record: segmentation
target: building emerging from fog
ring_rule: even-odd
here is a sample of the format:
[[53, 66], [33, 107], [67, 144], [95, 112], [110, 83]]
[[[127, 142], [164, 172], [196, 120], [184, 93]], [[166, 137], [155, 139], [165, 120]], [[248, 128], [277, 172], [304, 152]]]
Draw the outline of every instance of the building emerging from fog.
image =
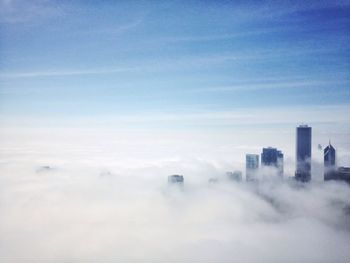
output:
[[324, 149], [324, 180], [329, 180], [334, 179], [334, 178], [336, 175], [336, 151], [334, 147], [332, 146], [330, 142], [329, 141], [329, 145]]
[[296, 166], [295, 179], [303, 182], [307, 182], [310, 181], [311, 177], [311, 148], [312, 132], [311, 128], [307, 125], [300, 125], [300, 126], [296, 128]]
[[226, 172], [226, 174], [229, 180], [235, 181], [237, 182], [241, 182], [242, 180], [242, 172], [240, 171], [236, 171], [232, 172]]
[[336, 151], [334, 147], [332, 146], [330, 142], [329, 141], [329, 145], [324, 149], [324, 179], [325, 181], [332, 180], [338, 180], [345, 181], [350, 184], [350, 167], [340, 167], [338, 168], [336, 164]]
[[335, 168], [327, 173], [325, 173], [324, 181], [335, 180], [344, 181], [348, 183], [350, 183], [350, 167], [338, 167], [340, 168]]
[[183, 185], [184, 183], [184, 177], [181, 175], [171, 175], [169, 176], [168, 177], [168, 183], [171, 184], [176, 184]]
[[259, 155], [255, 154], [246, 154], [246, 181], [256, 181], [257, 179], [257, 175], [259, 167]]
[[279, 176], [283, 177], [283, 156], [284, 158], [282, 151], [279, 150], [275, 148], [269, 147], [267, 148], [263, 148], [263, 150], [261, 156], [261, 162], [262, 166], [268, 166], [277, 168], [278, 174]]
[[337, 175], [336, 179], [346, 181], [348, 183], [350, 183], [350, 167], [339, 167], [337, 170]]

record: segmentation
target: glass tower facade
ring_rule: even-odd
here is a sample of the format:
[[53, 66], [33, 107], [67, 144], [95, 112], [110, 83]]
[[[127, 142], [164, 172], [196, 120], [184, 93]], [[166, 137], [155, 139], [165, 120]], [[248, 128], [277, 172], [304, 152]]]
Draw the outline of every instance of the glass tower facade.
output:
[[261, 161], [262, 165], [267, 166], [276, 166], [277, 164], [277, 149], [275, 148], [269, 147], [267, 148], [263, 148], [263, 151], [261, 155]]
[[336, 152], [334, 147], [333, 147], [330, 142], [329, 144], [324, 150], [324, 180], [328, 180], [333, 179], [336, 177]]
[[324, 150], [324, 166], [326, 167], [330, 167], [335, 166], [336, 156], [336, 152], [334, 147], [329, 143], [329, 144]]
[[272, 166], [277, 168], [278, 170], [278, 174], [279, 176], [283, 176], [283, 156], [284, 158], [282, 151], [279, 150], [275, 148], [269, 147], [267, 148], [263, 148], [263, 150], [261, 156], [261, 160], [262, 166]]
[[296, 128], [296, 169], [295, 176], [296, 180], [302, 181], [303, 182], [307, 182], [311, 180], [311, 151], [312, 129], [307, 125], [300, 125], [300, 126]]
[[255, 154], [246, 154], [246, 181], [256, 181], [257, 179], [257, 174], [259, 167], [259, 155]]

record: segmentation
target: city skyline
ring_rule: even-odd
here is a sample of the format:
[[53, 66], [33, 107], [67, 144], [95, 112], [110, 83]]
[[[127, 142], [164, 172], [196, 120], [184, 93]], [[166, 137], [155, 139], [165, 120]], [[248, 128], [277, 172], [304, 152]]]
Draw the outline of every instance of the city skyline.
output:
[[171, 263], [284, 262], [330, 262], [348, 263], [350, 238], [350, 76], [350, 0], [294, 1], [186, 0], [97, 0], [0, 0], [0, 263], [73, 262]]

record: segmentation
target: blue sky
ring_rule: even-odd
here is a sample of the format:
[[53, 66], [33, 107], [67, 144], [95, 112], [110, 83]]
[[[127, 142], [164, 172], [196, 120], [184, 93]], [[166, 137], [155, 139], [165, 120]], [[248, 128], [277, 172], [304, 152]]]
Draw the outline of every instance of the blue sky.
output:
[[2, 117], [20, 116], [25, 117], [42, 116], [53, 117], [114, 115], [151, 112], [179, 112], [183, 114], [195, 112], [217, 112], [251, 108], [258, 109], [276, 107], [280, 109], [294, 107], [307, 109], [311, 106], [347, 106], [350, 101], [349, 77], [350, 1], [256, 1], [151, 1], [29, 1], [1, 0], [0, 17], [0, 113]]

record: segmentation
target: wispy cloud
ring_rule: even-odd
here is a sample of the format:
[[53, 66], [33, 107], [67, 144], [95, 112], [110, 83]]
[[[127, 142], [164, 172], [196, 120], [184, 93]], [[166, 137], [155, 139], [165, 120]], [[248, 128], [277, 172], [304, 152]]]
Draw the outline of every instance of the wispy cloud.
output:
[[25, 23], [27, 24], [33, 22], [34, 20], [47, 19], [63, 15], [64, 13], [62, 6], [55, 4], [51, 1], [39, 0], [30, 1], [20, 0], [0, 0], [0, 23], [11, 24]]
[[220, 92], [243, 91], [266, 90], [270, 89], [293, 88], [311, 88], [323, 86], [336, 85], [340, 85], [349, 84], [349, 81], [335, 80], [306, 80], [296, 81], [291, 80], [291, 81], [278, 82], [256, 83], [254, 80], [249, 83], [238, 83], [231, 85], [226, 86], [210, 87], [205, 87], [189, 89], [186, 91], [195, 93], [198, 92]]
[[[150, 111], [152, 110], [134, 113], [106, 114], [98, 118], [91, 120], [91, 116], [79, 116], [78, 121], [76, 117], [65, 117], [60, 121], [58, 117], [55, 122], [63, 121], [67, 123], [71, 122], [78, 125], [79, 127], [83, 127], [87, 124], [97, 127], [105, 125], [109, 127], [134, 127], [140, 125], [157, 125], [170, 127], [185, 126], [189, 125], [195, 127], [211, 126], [215, 127], [249, 125], [265, 125], [286, 124], [295, 125], [304, 121], [310, 123], [342, 123], [347, 126], [350, 121], [350, 117], [343, 113], [350, 111], [350, 106], [346, 105], [339, 105], [335, 106], [329, 105], [323, 105], [321, 106], [288, 106], [257, 108], [238, 108], [234, 110], [219, 110], [189, 109], [185, 108], [178, 112], [162, 112], [159, 110]], [[43, 117], [39, 119], [24, 116], [23, 118], [8, 118], [4, 117], [0, 119], [1, 122], [9, 126], [27, 123], [31, 125], [38, 126], [43, 122], [50, 122], [50, 118], [46, 119]]]
[[20, 72], [16, 72], [0, 73], [0, 78], [25, 78], [46, 77], [56, 77], [63, 76], [94, 75], [109, 74], [125, 72], [134, 70], [136, 68], [128, 67], [124, 68], [120, 68], [98, 69], [76, 70], [66, 70], [62, 71], [58, 70], [48, 71], [42, 71]]
[[[306, 55], [311, 55], [315, 54], [320, 55], [335, 52], [334, 49], [328, 48], [307, 48], [303, 49], [299, 48], [289, 49], [282, 48], [278, 49], [268, 49], [250, 50], [242, 51], [238, 53], [234, 52], [220, 53], [211, 53], [196, 55], [184, 55], [173, 57], [146, 57], [136, 64], [134, 60], [128, 61], [129, 60], [123, 61], [130, 66], [115, 68], [105, 68], [79, 69], [73, 69], [63, 70], [59, 69], [51, 70], [26, 71], [8, 72], [0, 72], [0, 78], [24, 78], [47, 77], [63, 76], [84, 75], [94, 75], [109, 74], [130, 71], [141, 71], [145, 73], [149, 72], [169, 70], [182, 70], [207, 67], [214, 67], [221, 64], [238, 63], [242, 61], [247, 61], [251, 62], [256, 61], [263, 61], [276, 60]], [[293, 85], [302, 86], [321, 84], [323, 83], [315, 83], [313, 84], [309, 81], [301, 83], [283, 84], [281, 86]], [[243, 88], [233, 87], [229, 87], [209, 88], [208, 91], [212, 90], [230, 90], [241, 89]], [[142, 22], [140, 21], [136, 21], [120, 31], [116, 30], [121, 33], [122, 31], [135, 26]], [[248, 87], [247, 84], [243, 89], [257, 89], [254, 84]], [[266, 86], [266, 88], [271, 88], [275, 84], [264, 84], [259, 86], [261, 87]], [[277, 87], [280, 83], [275, 85]]]
[[108, 26], [105, 25], [102, 27], [93, 28], [89, 29], [85, 29], [81, 31], [77, 32], [80, 34], [89, 35], [91, 34], [94, 35], [105, 34], [114, 35], [118, 35], [123, 34], [131, 30], [135, 29], [140, 25], [142, 24], [144, 20], [144, 16], [139, 17], [127, 22], [119, 23], [116, 25], [111, 26], [107, 25]]
[[[116, 120], [124, 122], [136, 123], [143, 122], [176, 122], [196, 124], [214, 124], [223, 125], [266, 124], [297, 123], [301, 121], [300, 116], [303, 115], [303, 119], [313, 122], [350, 122], [349, 116], [345, 116], [341, 113], [349, 111], [350, 106], [323, 106], [303, 107], [280, 107], [253, 109], [241, 109], [229, 111], [204, 111], [180, 113], [163, 113], [131, 115], [116, 117]], [[271, 117], [271, 112], [275, 113]]]
[[208, 35], [201, 35], [179, 36], [173, 36], [157, 38], [156, 40], [152, 40], [150, 41], [165, 42], [202, 42], [209, 41], [224, 40], [249, 36], [259, 35], [266, 34], [278, 31], [279, 29], [264, 29], [260, 30], [250, 31], [226, 34]]

